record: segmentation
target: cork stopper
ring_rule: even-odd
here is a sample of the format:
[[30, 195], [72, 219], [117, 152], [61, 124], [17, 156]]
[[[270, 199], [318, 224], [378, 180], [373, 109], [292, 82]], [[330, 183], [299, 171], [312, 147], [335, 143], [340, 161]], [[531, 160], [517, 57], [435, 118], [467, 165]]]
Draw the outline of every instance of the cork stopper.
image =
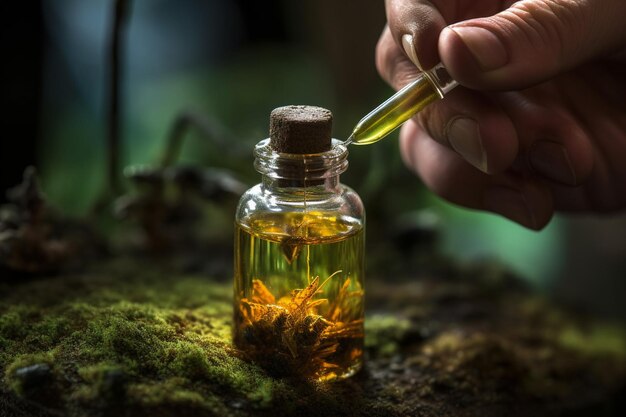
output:
[[272, 149], [280, 153], [305, 154], [312, 154], [325, 152], [331, 150], [332, 113], [328, 110], [320, 107], [301, 105], [293, 105], [274, 109], [271, 113], [270, 120], [270, 145]]

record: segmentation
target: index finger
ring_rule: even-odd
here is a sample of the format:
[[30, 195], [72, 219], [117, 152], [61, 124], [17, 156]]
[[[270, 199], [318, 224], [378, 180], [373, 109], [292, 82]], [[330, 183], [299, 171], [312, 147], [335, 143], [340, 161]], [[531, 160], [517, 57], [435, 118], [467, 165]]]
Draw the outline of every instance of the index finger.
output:
[[402, 47], [409, 58], [420, 70], [429, 69], [435, 66], [440, 60], [438, 50], [438, 39], [440, 33], [446, 25], [444, 18], [437, 7], [427, 0], [386, 0], [386, 9], [388, 24], [395, 42]]

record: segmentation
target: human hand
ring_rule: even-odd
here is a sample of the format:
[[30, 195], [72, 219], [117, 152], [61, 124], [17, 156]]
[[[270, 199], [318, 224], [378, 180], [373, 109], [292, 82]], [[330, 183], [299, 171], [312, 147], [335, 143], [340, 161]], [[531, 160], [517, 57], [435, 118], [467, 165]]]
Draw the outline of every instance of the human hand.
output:
[[402, 155], [405, 161], [434, 192], [456, 204], [497, 213], [533, 229], [542, 229], [556, 211], [613, 211], [626, 207], [626, 13], [626, 0], [524, 0], [520, 2], [488, 0], [386, 0], [388, 22], [377, 47], [377, 68], [383, 78], [397, 90], [420, 74], [416, 65], [428, 70], [441, 60], [460, 85], [441, 101], [432, 104], [403, 126], [400, 135]]

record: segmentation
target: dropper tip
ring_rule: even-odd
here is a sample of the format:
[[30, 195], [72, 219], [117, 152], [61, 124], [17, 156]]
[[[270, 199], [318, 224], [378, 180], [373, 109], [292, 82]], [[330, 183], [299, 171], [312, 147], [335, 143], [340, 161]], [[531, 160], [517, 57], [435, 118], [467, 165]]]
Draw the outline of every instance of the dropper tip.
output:
[[351, 145], [349, 144], [353, 143], [354, 136], [352, 135], [351, 134], [347, 140], [343, 142], [343, 145], [346, 146]]

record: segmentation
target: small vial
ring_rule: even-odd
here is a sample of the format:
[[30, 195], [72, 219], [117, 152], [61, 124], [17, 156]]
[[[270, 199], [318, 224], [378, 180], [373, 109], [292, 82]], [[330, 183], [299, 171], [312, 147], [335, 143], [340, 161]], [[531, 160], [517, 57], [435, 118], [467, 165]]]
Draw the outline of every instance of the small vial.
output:
[[235, 219], [234, 343], [246, 356], [275, 375], [307, 378], [322, 381], [345, 378], [355, 373], [362, 366], [364, 327], [364, 240], [365, 212], [359, 196], [352, 190], [339, 182], [339, 175], [347, 169], [347, 149], [339, 140], [331, 139], [332, 115], [328, 110], [309, 106], [288, 106], [273, 110], [270, 120], [270, 138], [259, 142], [255, 148], [255, 167], [262, 176], [262, 182], [246, 192], [240, 200]]

